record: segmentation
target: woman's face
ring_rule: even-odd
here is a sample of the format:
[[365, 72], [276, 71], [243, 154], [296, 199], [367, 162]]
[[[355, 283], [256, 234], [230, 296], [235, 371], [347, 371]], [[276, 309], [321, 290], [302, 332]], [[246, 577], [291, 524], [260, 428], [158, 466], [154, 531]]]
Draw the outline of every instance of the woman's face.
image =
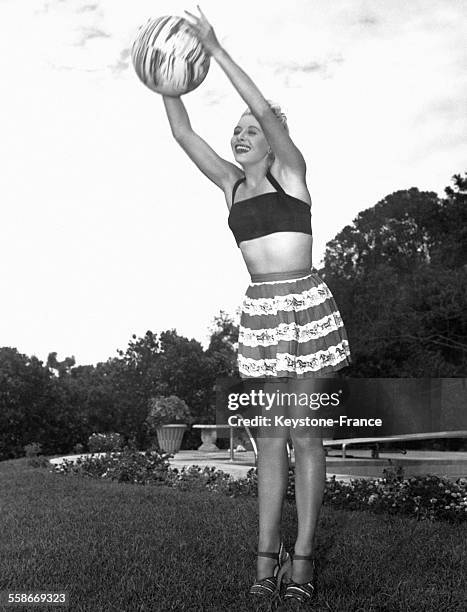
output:
[[250, 163], [254, 163], [259, 161], [268, 155], [269, 145], [266, 139], [259, 123], [252, 114], [243, 114], [234, 130], [231, 140], [231, 146], [235, 159], [241, 164]]

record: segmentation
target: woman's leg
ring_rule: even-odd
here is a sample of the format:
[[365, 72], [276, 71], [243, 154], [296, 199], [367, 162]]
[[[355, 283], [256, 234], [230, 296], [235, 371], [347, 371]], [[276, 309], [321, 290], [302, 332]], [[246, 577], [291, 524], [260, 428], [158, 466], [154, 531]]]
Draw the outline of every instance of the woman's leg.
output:
[[[290, 429], [294, 448], [295, 464], [295, 493], [298, 523], [298, 529], [294, 552], [298, 555], [309, 555], [313, 552], [315, 531], [317, 526], [323, 498], [326, 478], [326, 464], [325, 453], [322, 441], [322, 432], [320, 427], [304, 426]], [[292, 580], [300, 584], [312, 579], [312, 565], [310, 561], [304, 560], [294, 560], [293, 565]], [[312, 392], [317, 392], [312, 378], [302, 380], [290, 380], [288, 393], [295, 393], [297, 398], [303, 398], [305, 393], [309, 397]], [[319, 410], [313, 410], [307, 405], [300, 405], [291, 401], [289, 405], [290, 418], [300, 418], [308, 416], [312, 418], [323, 417]]]
[[[258, 477], [259, 532], [258, 552], [278, 552], [281, 539], [280, 529], [283, 505], [288, 483], [288, 470], [289, 466], [286, 446], [288, 435], [288, 428], [259, 427], [257, 442], [258, 450], [257, 472]], [[272, 575], [276, 560], [264, 557], [257, 557], [257, 579], [261, 579]], [[266, 383], [263, 392], [273, 394], [277, 390], [286, 392], [286, 386], [272, 383]], [[262, 415], [271, 418], [272, 413], [279, 414], [283, 413], [282, 407], [275, 404], [269, 411], [263, 410]]]

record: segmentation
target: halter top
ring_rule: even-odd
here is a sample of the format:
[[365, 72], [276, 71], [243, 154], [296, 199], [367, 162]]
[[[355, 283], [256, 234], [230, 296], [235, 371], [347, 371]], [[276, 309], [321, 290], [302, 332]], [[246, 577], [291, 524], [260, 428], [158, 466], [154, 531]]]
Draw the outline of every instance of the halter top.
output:
[[279, 232], [299, 232], [312, 235], [311, 222], [311, 210], [310, 205], [303, 201], [287, 194], [268, 170], [266, 176], [269, 181], [276, 191], [262, 194], [236, 202], [234, 202], [235, 194], [241, 182], [245, 181], [245, 177], [238, 180], [233, 187], [232, 198], [232, 204], [228, 219], [228, 224], [233, 233], [238, 247], [241, 242]]

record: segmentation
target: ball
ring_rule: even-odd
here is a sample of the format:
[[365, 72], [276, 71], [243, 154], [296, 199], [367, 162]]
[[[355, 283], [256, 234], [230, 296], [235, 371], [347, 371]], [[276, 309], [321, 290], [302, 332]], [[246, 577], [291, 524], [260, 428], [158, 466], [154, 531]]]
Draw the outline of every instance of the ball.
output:
[[178, 96], [190, 92], [200, 85], [205, 78], [209, 69], [210, 57], [204, 50], [202, 45], [191, 31], [188, 23], [184, 18], [173, 16], [165, 16], [149, 20], [140, 28], [133, 44], [131, 55], [134, 68], [140, 80], [153, 91], [161, 94]]

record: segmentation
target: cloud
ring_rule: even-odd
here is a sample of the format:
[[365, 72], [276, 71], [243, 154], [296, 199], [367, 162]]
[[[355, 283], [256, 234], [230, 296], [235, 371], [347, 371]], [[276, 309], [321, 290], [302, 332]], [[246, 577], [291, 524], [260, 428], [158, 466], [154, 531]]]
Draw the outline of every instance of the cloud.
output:
[[438, 97], [428, 102], [423, 109], [418, 112], [414, 118], [414, 122], [422, 122], [435, 116], [439, 119], [448, 122], [453, 122], [460, 119], [465, 120], [465, 109], [459, 100], [453, 99], [446, 95]]
[[277, 67], [278, 71], [303, 72], [307, 73], [312, 72], [322, 72], [326, 70], [326, 63], [322, 63], [316, 61], [312, 62], [309, 62], [305, 64], [301, 65], [297, 64], [285, 64]]
[[89, 4], [81, 7], [77, 8], [77, 12], [88, 12], [98, 10], [99, 7], [98, 4]]
[[269, 62], [264, 62], [264, 65], [273, 66], [274, 74], [283, 76], [290, 87], [292, 81], [295, 81], [305, 75], [317, 75], [324, 79], [328, 79], [334, 77], [336, 71], [345, 60], [341, 55], [337, 55], [328, 59], [319, 59], [302, 62], [298, 61], [288, 62], [280, 61]]
[[362, 25], [364, 26], [373, 27], [379, 24], [380, 22], [375, 16], [371, 15], [365, 15], [357, 19], [357, 23]]
[[338, 56], [325, 61], [313, 61], [307, 62], [303, 64], [293, 63], [285, 64], [279, 67], [279, 71], [286, 70], [291, 72], [314, 73], [323, 73], [327, 74], [332, 66], [337, 64], [341, 64], [344, 60], [342, 56]]
[[118, 59], [116, 63], [110, 66], [114, 73], [119, 73], [123, 72], [129, 68], [131, 61], [131, 52], [130, 48], [126, 48], [121, 51]]
[[111, 35], [98, 28], [83, 28], [81, 33], [82, 35], [80, 39], [76, 44], [79, 46], [83, 46], [90, 40], [98, 38], [111, 38]]

